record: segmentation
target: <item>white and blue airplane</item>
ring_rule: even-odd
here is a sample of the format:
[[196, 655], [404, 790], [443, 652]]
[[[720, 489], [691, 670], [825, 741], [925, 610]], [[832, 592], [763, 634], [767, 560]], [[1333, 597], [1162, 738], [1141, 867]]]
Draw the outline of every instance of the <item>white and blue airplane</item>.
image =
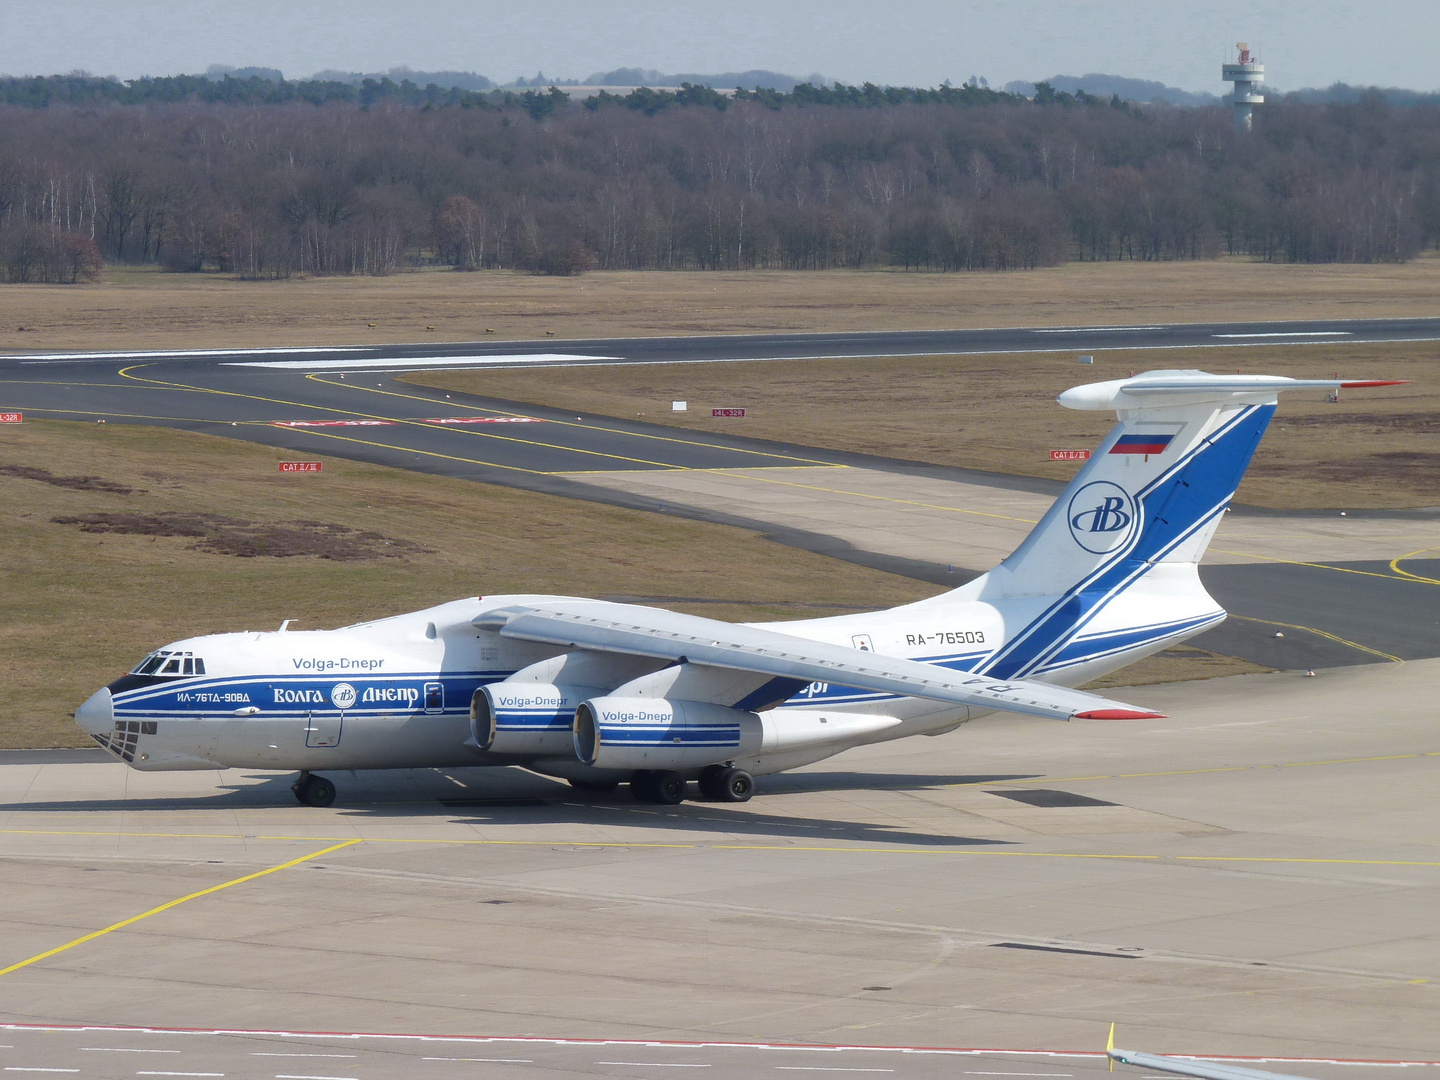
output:
[[148, 655], [132, 672], [98, 691], [75, 712], [77, 723], [104, 748], [139, 771], [245, 768], [300, 771], [293, 790], [303, 804], [330, 806], [337, 790], [321, 771], [518, 765], [598, 791], [626, 782], [641, 801], [678, 804], [694, 778], [705, 798], [743, 802], [754, 791], [754, 777], [803, 766], [862, 744], [951, 731], [978, 715], [997, 710], [1065, 720], [1146, 718], [1160, 715], [1073, 688], [1216, 626], [1227, 616], [1201, 584], [1196, 568], [1285, 390], [1393, 385], [1389, 383], [1158, 371], [1070, 389], [1058, 398], [1069, 409], [1117, 411], [1119, 422], [1021, 545], [995, 569], [950, 592], [889, 610], [783, 623], [735, 624], [643, 606], [552, 595], [509, 595], [461, 599], [425, 610], [333, 630], [230, 633], [180, 640]]

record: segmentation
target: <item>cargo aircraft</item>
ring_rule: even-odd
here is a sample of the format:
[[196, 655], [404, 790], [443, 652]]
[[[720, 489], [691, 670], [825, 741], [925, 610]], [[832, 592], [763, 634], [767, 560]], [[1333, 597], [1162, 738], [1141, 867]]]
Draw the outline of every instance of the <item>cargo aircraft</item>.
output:
[[229, 633], [181, 640], [155, 651], [77, 709], [76, 721], [99, 745], [139, 771], [247, 768], [299, 771], [293, 791], [305, 805], [330, 806], [337, 791], [323, 771], [516, 765], [598, 791], [626, 783], [641, 801], [671, 804], [684, 800], [692, 780], [709, 800], [746, 801], [759, 776], [803, 766], [862, 744], [951, 731], [980, 714], [999, 711], [1065, 720], [1143, 719], [1160, 715], [1072, 688], [1214, 627], [1227, 616], [1199, 581], [1197, 566], [1285, 389], [1393, 385], [1389, 383], [1157, 371], [1069, 389], [1058, 402], [1069, 409], [1116, 411], [1119, 421], [1023, 543], [995, 569], [945, 594], [884, 611], [781, 623], [735, 624], [648, 607], [563, 596], [519, 594], [461, 599], [417, 612], [332, 630]]

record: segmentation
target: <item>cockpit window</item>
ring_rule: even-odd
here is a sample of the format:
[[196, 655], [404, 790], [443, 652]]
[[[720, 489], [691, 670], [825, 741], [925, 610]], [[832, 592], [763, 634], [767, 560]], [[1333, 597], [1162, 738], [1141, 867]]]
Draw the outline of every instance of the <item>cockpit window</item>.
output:
[[150, 676], [202, 676], [206, 674], [205, 660], [187, 653], [159, 650], [147, 656], [132, 670], [131, 675]]

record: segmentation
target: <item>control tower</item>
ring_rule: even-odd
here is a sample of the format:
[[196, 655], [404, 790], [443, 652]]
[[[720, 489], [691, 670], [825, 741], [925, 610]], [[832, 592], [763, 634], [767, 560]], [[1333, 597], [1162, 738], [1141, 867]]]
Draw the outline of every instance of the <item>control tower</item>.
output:
[[1246, 43], [1237, 43], [1238, 62], [1224, 64], [1222, 70], [1223, 80], [1234, 84], [1234, 91], [1224, 99], [1234, 104], [1235, 127], [1238, 132], [1251, 130], [1253, 105], [1263, 103], [1265, 99], [1260, 91], [1263, 87], [1264, 77], [1264, 66], [1252, 59], [1250, 49]]

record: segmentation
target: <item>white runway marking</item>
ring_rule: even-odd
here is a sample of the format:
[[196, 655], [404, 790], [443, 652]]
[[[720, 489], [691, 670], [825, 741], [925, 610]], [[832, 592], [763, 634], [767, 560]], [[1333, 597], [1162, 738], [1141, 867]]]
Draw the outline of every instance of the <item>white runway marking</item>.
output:
[[147, 1071], [140, 1071], [135, 1075], [140, 1076], [197, 1077], [223, 1077], [227, 1074], [212, 1072]]
[[258, 1056], [292, 1058], [319, 1058], [342, 1059], [355, 1059], [359, 1055], [316, 1053], [302, 1053], [296, 1052], [292, 1053], [280, 1052], [252, 1052], [250, 1056]]
[[181, 1050], [169, 1049], [120, 1048], [110, 1047], [80, 1047], [82, 1051], [126, 1052], [139, 1053], [181, 1053]]
[[1296, 331], [1294, 332], [1266, 332], [1213, 334], [1212, 337], [1223, 339], [1280, 338], [1291, 337], [1320, 337], [1353, 336], [1353, 331]]
[[893, 1073], [894, 1069], [880, 1068], [836, 1067], [810, 1066], [775, 1066], [778, 1071], [812, 1071], [845, 1072], [886, 1073]]
[[262, 361], [228, 362], [222, 366], [239, 366], [271, 369], [317, 371], [381, 369], [466, 367], [480, 365], [492, 365], [602, 361], [622, 359], [617, 357], [568, 354], [539, 353], [535, 354], [517, 354], [435, 357], [393, 358], [359, 357], [353, 359]]

